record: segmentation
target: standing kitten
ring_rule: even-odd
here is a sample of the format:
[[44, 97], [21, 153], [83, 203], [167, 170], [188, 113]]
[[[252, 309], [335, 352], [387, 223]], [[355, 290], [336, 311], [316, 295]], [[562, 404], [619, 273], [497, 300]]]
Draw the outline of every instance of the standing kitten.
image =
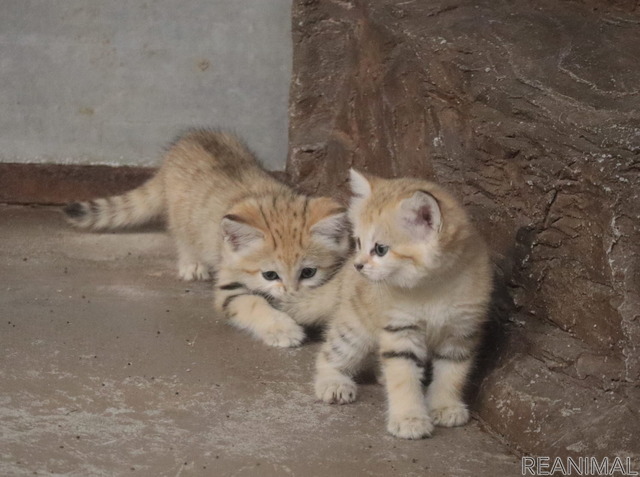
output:
[[[354, 194], [350, 208], [357, 248], [356, 257], [341, 271], [342, 296], [317, 362], [315, 385], [317, 397], [328, 403], [347, 403], [356, 400], [356, 386], [352, 378], [370, 353], [378, 352], [388, 397], [388, 431], [398, 437], [414, 439], [431, 435], [434, 425], [457, 426], [468, 422], [469, 412], [463, 401], [463, 391], [480, 337], [481, 328], [486, 316], [492, 285], [490, 266], [485, 244], [472, 226], [464, 210], [450, 194], [436, 184], [414, 179], [388, 180], [364, 176], [351, 170], [351, 187]], [[433, 361], [433, 379], [424, 398], [421, 381], [427, 360]]]
[[203, 130], [196, 130], [185, 134], [169, 148], [162, 165], [154, 176], [140, 187], [122, 195], [71, 204], [64, 209], [69, 221], [79, 227], [97, 230], [118, 228], [142, 224], [163, 215], [178, 249], [178, 274], [183, 280], [210, 279], [210, 269], [217, 271], [216, 307], [227, 315], [233, 323], [248, 330], [268, 344], [275, 346], [298, 346], [304, 338], [304, 330], [289, 315], [271, 306], [287, 294], [307, 288], [314, 288], [342, 264], [348, 252], [348, 242], [345, 211], [339, 204], [328, 198], [312, 198], [295, 193], [292, 189], [276, 180], [260, 167], [252, 153], [235, 137], [228, 134]]

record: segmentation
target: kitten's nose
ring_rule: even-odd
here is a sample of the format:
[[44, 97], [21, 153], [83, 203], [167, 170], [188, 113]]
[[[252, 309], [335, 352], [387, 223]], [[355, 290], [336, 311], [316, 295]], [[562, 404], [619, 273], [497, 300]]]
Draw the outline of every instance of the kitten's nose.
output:
[[361, 271], [362, 270], [364, 265], [360, 263], [354, 263], [354, 267], [355, 267], [357, 271]]

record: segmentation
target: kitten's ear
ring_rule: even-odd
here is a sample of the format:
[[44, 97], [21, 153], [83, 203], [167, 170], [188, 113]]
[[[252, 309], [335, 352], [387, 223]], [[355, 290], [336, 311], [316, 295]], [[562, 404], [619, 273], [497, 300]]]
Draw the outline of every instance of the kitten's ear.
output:
[[403, 226], [423, 237], [429, 233], [434, 232], [439, 232], [442, 224], [442, 219], [440, 207], [434, 196], [427, 192], [423, 191], [418, 191], [409, 198], [401, 201], [399, 209], [400, 218]]
[[334, 249], [342, 249], [347, 241], [349, 225], [345, 208], [333, 200], [328, 198], [318, 198], [313, 200], [311, 207], [311, 214], [310, 223], [313, 224], [310, 230], [311, 234], [316, 238], [320, 240], [328, 247]]
[[346, 213], [345, 211], [328, 216], [316, 223], [311, 229], [311, 233], [318, 238], [327, 240], [329, 245], [334, 246], [340, 243], [342, 239], [347, 236], [348, 228], [348, 221]]
[[364, 175], [351, 168], [349, 172], [350, 174], [350, 187], [355, 200], [362, 200], [368, 198], [371, 194], [372, 191], [370, 182]]
[[230, 244], [234, 251], [238, 251], [251, 245], [264, 238], [264, 234], [256, 228], [246, 223], [239, 215], [229, 214], [224, 216], [221, 222], [221, 228], [224, 241]]

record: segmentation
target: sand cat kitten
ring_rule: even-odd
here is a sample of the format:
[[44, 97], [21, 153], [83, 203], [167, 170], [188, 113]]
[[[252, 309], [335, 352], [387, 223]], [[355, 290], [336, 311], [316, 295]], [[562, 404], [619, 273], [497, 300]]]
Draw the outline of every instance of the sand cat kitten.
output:
[[97, 230], [117, 228], [142, 224], [156, 217], [163, 216], [176, 243], [178, 254], [178, 274], [184, 280], [209, 279], [212, 268], [217, 274], [216, 305], [237, 325], [250, 331], [268, 344], [276, 346], [297, 346], [304, 338], [303, 328], [290, 317], [269, 304], [293, 291], [316, 287], [342, 263], [348, 251], [345, 211], [339, 204], [328, 198], [312, 198], [295, 193], [292, 189], [276, 180], [260, 167], [252, 153], [234, 136], [219, 132], [196, 130], [185, 134], [168, 149], [162, 165], [154, 176], [140, 187], [122, 195], [71, 204], [64, 209], [68, 218], [75, 226]]
[[[411, 179], [388, 180], [364, 176], [351, 170], [351, 187], [354, 194], [349, 211], [357, 244], [357, 254], [341, 272], [342, 296], [317, 361], [315, 388], [318, 398], [329, 403], [346, 403], [354, 401], [357, 387], [352, 378], [369, 354], [375, 352], [379, 357], [388, 397], [388, 431], [398, 437], [415, 439], [431, 435], [434, 425], [457, 426], [468, 422], [469, 413], [462, 399], [463, 389], [470, 370], [487, 310], [492, 284], [488, 254], [482, 239], [474, 229], [462, 207], [445, 190], [433, 183]], [[433, 364], [433, 379], [424, 397], [422, 384], [423, 368], [429, 359]]]
[[307, 296], [324, 296], [330, 280], [343, 264], [349, 249], [345, 209], [329, 198], [313, 198], [297, 195], [272, 195], [246, 200], [231, 208], [222, 223], [225, 235], [224, 250], [220, 261], [216, 294], [216, 306], [236, 325], [246, 329], [267, 343], [276, 346], [298, 346], [304, 338], [302, 326], [324, 321], [328, 315], [319, 308], [308, 310]]

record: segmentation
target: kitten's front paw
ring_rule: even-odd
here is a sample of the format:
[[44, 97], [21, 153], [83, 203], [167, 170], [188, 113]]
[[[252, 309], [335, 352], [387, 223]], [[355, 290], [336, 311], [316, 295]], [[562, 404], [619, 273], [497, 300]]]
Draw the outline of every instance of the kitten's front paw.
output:
[[350, 379], [345, 377], [344, 379], [329, 380], [323, 379], [317, 380], [315, 386], [315, 390], [317, 398], [329, 404], [345, 404], [353, 402], [356, 398], [357, 388], [356, 384]]
[[390, 433], [395, 436], [406, 439], [420, 439], [431, 436], [434, 426], [430, 417], [426, 414], [424, 415], [394, 416], [390, 416], [387, 428]]
[[452, 427], [464, 425], [469, 421], [469, 412], [467, 408], [464, 404], [456, 404], [456, 405], [432, 409], [430, 413], [434, 423], [436, 425], [444, 427]]
[[195, 280], [206, 281], [211, 279], [211, 275], [207, 267], [200, 263], [191, 263], [186, 265], [181, 265], [179, 268], [179, 275], [180, 279], [187, 281], [193, 281]]
[[276, 347], [296, 347], [301, 345], [305, 337], [304, 329], [290, 318], [286, 315], [286, 319], [280, 320], [274, 323], [267, 329], [262, 332], [261, 335], [262, 340], [268, 345]]

